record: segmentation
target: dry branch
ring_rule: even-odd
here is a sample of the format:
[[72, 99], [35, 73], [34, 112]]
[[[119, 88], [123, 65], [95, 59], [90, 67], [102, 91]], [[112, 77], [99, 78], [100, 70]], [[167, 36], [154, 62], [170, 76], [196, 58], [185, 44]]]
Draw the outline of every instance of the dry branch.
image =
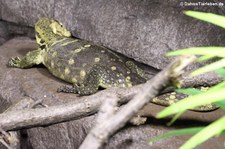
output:
[[[19, 148], [20, 144], [18, 134], [19, 133], [15, 131], [11, 131], [5, 132], [6, 131], [1, 128], [0, 129], [0, 142], [8, 149], [12, 149]], [[13, 105], [10, 107], [5, 111], [4, 112], [19, 110], [27, 108], [29, 108], [34, 102], [35, 101], [29, 98], [24, 98], [14, 105]]]
[[[102, 147], [103, 144], [107, 141], [109, 137], [119, 129], [123, 127], [130, 119], [138, 113], [138, 111], [142, 109], [152, 98], [156, 97], [163, 88], [172, 81], [176, 83], [179, 76], [183, 73], [183, 69], [188, 65], [194, 61], [195, 57], [190, 56], [186, 57], [180, 57], [178, 58], [173, 62], [165, 69], [159, 73], [152, 79], [143, 85], [143, 91], [136, 94], [132, 100], [130, 101], [122, 108], [115, 114], [105, 119], [100, 123], [98, 121], [98, 123], [90, 132], [80, 147], [80, 149], [85, 149], [87, 148], [92, 149], [96, 149]], [[105, 115], [110, 115], [106, 113], [113, 113], [112, 111], [115, 107], [114, 108], [115, 104], [112, 104], [110, 110], [106, 111]]]
[[8, 111], [0, 114], [0, 127], [6, 131], [12, 130], [16, 130], [24, 128], [28, 128], [49, 125], [66, 121], [74, 120], [83, 117], [87, 116], [93, 113], [97, 112], [100, 106], [105, 99], [110, 96], [114, 99], [120, 98], [119, 99], [119, 103], [123, 103], [126, 102], [133, 97], [136, 93], [142, 89], [141, 85], [130, 89], [124, 88], [117, 89], [115, 88], [109, 89], [90, 96], [83, 97], [75, 101], [60, 105], [42, 108], [32, 109], [28, 109]]

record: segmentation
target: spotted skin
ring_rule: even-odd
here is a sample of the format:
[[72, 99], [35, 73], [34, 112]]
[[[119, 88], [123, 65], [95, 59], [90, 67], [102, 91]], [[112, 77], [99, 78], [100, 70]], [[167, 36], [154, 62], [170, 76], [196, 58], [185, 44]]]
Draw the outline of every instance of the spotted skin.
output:
[[[43, 64], [54, 76], [72, 84], [72, 87], [65, 86], [58, 88], [58, 92], [77, 93], [80, 95], [88, 95], [96, 93], [100, 87], [104, 88], [117, 87], [131, 87], [131, 86], [146, 82], [147, 79], [149, 79], [148, 74], [143, 69], [139, 67], [139, 63], [118, 53], [116, 53], [107, 48], [100, 46], [94, 44], [90, 42], [84, 40], [72, 38], [70, 32], [63, 26], [59, 22], [49, 18], [41, 18], [35, 25], [35, 34], [37, 43], [39, 44], [39, 48], [36, 50], [28, 52], [24, 57], [20, 58], [19, 57], [11, 58], [7, 64], [12, 67], [23, 68], [29, 68], [34, 65]], [[164, 105], [169, 105], [177, 101], [177, 95], [170, 94], [166, 94], [162, 96], [154, 99], [153, 98], [152, 102], [157, 104]], [[206, 109], [201, 111], [207, 111], [207, 107]], [[146, 68], [149, 69], [150, 65]], [[154, 70], [156, 74], [157, 71]]]
[[[18, 58], [12, 58], [9, 62], [9, 66], [21, 68], [27, 68], [31, 67], [36, 64], [44, 64], [53, 75], [63, 80], [73, 84], [73, 89], [68, 90], [68, 88], [62, 87], [57, 90], [60, 91], [77, 93], [81, 95], [89, 95], [97, 92], [100, 87], [104, 88], [115, 87], [130, 87], [134, 85], [146, 82], [146, 78], [140, 75], [137, 70], [132, 70], [137, 67], [132, 60], [124, 56], [117, 54], [109, 49], [101, 46], [96, 45], [84, 40], [79, 39], [71, 38], [69, 32], [56, 21], [48, 18], [42, 18], [35, 24], [36, 38], [37, 42], [39, 45], [39, 49], [32, 51], [25, 55], [22, 59]], [[126, 64], [128, 63], [132, 63], [132, 67]]]

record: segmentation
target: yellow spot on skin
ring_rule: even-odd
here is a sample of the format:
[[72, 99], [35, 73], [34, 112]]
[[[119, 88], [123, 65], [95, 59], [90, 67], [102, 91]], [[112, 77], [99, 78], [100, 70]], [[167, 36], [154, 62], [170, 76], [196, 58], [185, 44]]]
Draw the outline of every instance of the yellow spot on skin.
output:
[[75, 53], [78, 53], [82, 50], [79, 48], [77, 49], [75, 49]]
[[68, 75], [70, 72], [69, 68], [67, 66], [64, 71], [65, 75]]
[[80, 77], [83, 79], [85, 77], [86, 73], [84, 70], [81, 70], [80, 73]]
[[95, 60], [95, 62], [99, 62], [100, 60], [100, 58], [96, 57]]
[[210, 88], [206, 87], [201, 87], [200, 90], [202, 91], [206, 91]]
[[64, 75], [62, 73], [60, 76], [61, 79], [65, 79]]
[[55, 62], [51, 61], [51, 67], [54, 68], [54, 63]]
[[159, 99], [156, 97], [152, 99], [153, 102], [157, 102]]
[[175, 101], [171, 100], [167, 100], [169, 101], [169, 105], [171, 105], [175, 103]]
[[165, 100], [170, 101], [170, 98], [166, 97]]
[[126, 80], [130, 80], [131, 79], [129, 75], [128, 77], [127, 75]]
[[74, 64], [74, 59], [70, 58], [72, 59], [69, 59], [68, 64], [70, 65]]
[[83, 62], [82, 67], [84, 67], [88, 64], [84, 63]]
[[206, 107], [211, 108], [213, 107], [212, 104], [209, 104], [205, 105]]
[[112, 65], [111, 70], [115, 71], [113, 70], [116, 70], [116, 68], [117, 67], [113, 66]]
[[132, 87], [132, 84], [130, 80], [131, 79], [130, 76], [128, 76], [125, 78], [127, 85], [127, 87]]
[[56, 57], [57, 53], [55, 50], [52, 55], [52, 57]]
[[170, 95], [169, 98], [172, 99], [176, 99], [176, 96], [174, 95]]
[[77, 83], [77, 79], [76, 78], [72, 78], [72, 82], [75, 83]]
[[87, 44], [89, 45], [84, 45], [85, 48], [91, 47], [91, 45]]
[[132, 87], [132, 83], [128, 83], [128, 87]]
[[118, 82], [122, 82], [122, 79], [119, 79]]

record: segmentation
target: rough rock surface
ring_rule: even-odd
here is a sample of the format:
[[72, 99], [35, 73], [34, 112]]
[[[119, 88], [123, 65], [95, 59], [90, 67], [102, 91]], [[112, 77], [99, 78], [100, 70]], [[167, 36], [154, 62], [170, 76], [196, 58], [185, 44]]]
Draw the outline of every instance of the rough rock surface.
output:
[[[0, 44], [15, 35], [25, 35], [33, 37], [33, 32], [32, 28], [39, 17], [48, 16], [57, 19], [72, 31], [73, 35], [105, 46], [159, 69], [163, 69], [168, 62], [168, 58], [164, 58], [164, 53], [176, 49], [195, 46], [207, 46], [209, 45], [224, 46], [225, 36], [225, 31], [219, 27], [184, 16], [181, 11], [190, 9], [210, 12], [225, 15], [224, 7], [185, 7], [175, 0], [170, 0], [166, 2], [162, 0], [126, 0], [122, 1], [118, 0], [97, 0], [93, 1], [85, 0], [69, 0], [65, 1], [55, 0], [44, 1], [40, 0], [0, 0]], [[28, 51], [36, 48], [37, 46], [34, 41], [27, 38], [17, 38], [10, 41], [0, 47], [0, 63], [2, 64], [0, 68], [0, 112], [2, 112], [11, 105], [17, 102], [22, 98], [28, 96], [37, 99], [44, 98], [44, 103], [50, 106], [77, 99], [76, 95], [70, 94], [56, 94], [56, 87], [62, 85], [63, 82], [55, 78], [44, 68], [40, 66], [35, 68], [22, 70], [20, 69], [7, 68], [6, 63], [10, 57], [24, 54]], [[159, 106], [150, 104], [149, 107], [145, 108], [144, 113], [148, 113], [150, 118], [146, 124], [139, 127], [128, 125], [112, 137], [106, 147], [107, 148], [166, 148], [170, 149], [177, 148], [189, 137], [177, 137], [160, 141], [150, 145], [147, 144], [147, 140], [152, 137], [172, 129], [184, 127], [205, 125], [224, 114], [223, 110], [219, 110], [208, 113], [201, 113], [189, 112], [171, 128], [164, 126], [168, 120], [162, 121], [154, 118], [155, 113], [160, 110]], [[39, 148], [43, 149], [48, 148], [77, 148], [82, 141], [93, 124], [94, 116], [89, 117], [78, 120], [41, 128], [34, 128], [21, 131], [21, 148]], [[199, 147], [203, 149], [212, 148], [223, 148], [224, 137], [220, 137], [211, 139]]]
[[[74, 94], [56, 93], [56, 88], [65, 83], [55, 78], [48, 72], [46, 68], [40, 66], [29, 69], [8, 68], [6, 65], [10, 57], [22, 55], [31, 50], [37, 48], [37, 45], [34, 41], [27, 38], [15, 38], [0, 46], [0, 63], [2, 64], [0, 68], [0, 112], [2, 112], [11, 105], [17, 102], [24, 97], [31, 97], [34, 99], [44, 99], [44, 103], [50, 106], [75, 100], [79, 97]], [[138, 127], [136, 126], [128, 125], [113, 136], [106, 145], [106, 149], [121, 148], [134, 148], [138, 149], [153, 148], [165, 148], [172, 149], [177, 148], [189, 137], [176, 137], [159, 141], [151, 145], [147, 143], [148, 139], [160, 134], [167, 132], [169, 130], [175, 129], [183, 127], [200, 126], [205, 125], [223, 115], [225, 111], [219, 110], [213, 112], [205, 113], [189, 112], [183, 116], [181, 120], [177, 121], [172, 127], [167, 127], [166, 124], [169, 120], [158, 120], [154, 118], [155, 114], [162, 109], [160, 106], [150, 104], [141, 112], [149, 117], [146, 124]], [[78, 148], [78, 147], [94, 123], [95, 115], [73, 121], [54, 125], [46, 127], [34, 128], [20, 131], [21, 137], [21, 148], [47, 149], [60, 148]], [[208, 141], [199, 147], [200, 149], [215, 148], [223, 148], [223, 142], [225, 138], [224, 136], [216, 138], [213, 138]], [[0, 148], [3, 148], [1, 144]]]
[[21, 24], [11, 23], [13, 22], [0, 21], [0, 45], [3, 44], [3, 43], [11, 38], [15, 37], [16, 36], [27, 36], [35, 38], [34, 37], [34, 29], [32, 27], [20, 25]]
[[224, 7], [210, 6], [203, 6], [195, 7], [181, 6], [180, 3], [175, 0], [171, 0], [166, 2], [163, 0], [141, 0], [126, 0], [122, 1], [118, 0], [97, 0], [93, 1], [85, 0], [69, 0], [65, 1], [55, 0], [50, 0], [47, 2], [39, 0], [12, 0], [10, 1], [0, 0], [0, 19], [24, 25], [33, 26], [36, 21], [41, 17], [46, 16], [52, 17], [58, 20], [71, 30], [75, 36], [95, 42], [111, 48], [112, 49], [123, 53], [140, 61], [159, 69], [164, 68], [168, 62], [168, 58], [164, 57], [164, 54], [169, 51], [194, 46], [206, 46], [210, 45], [219, 46], [224, 45], [225, 41], [225, 30], [210, 24], [193, 19], [182, 14], [182, 10], [195, 10], [211, 12], [219, 14], [225, 14]]

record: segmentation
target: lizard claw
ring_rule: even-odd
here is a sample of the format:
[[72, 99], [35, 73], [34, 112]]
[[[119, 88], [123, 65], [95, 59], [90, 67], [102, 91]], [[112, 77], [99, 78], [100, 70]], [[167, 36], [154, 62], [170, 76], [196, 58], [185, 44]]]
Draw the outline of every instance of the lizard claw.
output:
[[8, 66], [13, 67], [19, 67], [19, 62], [22, 60], [18, 57], [14, 57], [16, 58], [11, 58], [8, 63]]

